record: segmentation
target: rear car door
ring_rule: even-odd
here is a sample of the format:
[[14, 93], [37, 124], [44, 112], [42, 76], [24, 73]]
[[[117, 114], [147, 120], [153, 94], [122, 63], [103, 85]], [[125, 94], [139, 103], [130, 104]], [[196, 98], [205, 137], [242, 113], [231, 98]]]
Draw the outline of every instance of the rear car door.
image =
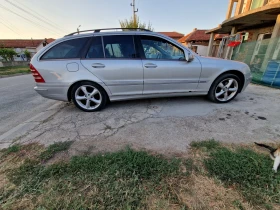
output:
[[192, 91], [196, 90], [198, 85], [201, 71], [201, 65], [197, 58], [188, 63], [185, 58], [185, 50], [171, 42], [160, 37], [148, 35], [140, 35], [138, 40], [138, 44], [140, 41], [140, 48], [142, 55], [143, 60], [144, 78], [144, 89], [143, 94], [170, 93], [180, 93]]
[[143, 70], [142, 63], [140, 58], [136, 52], [133, 35], [104, 35], [102, 36], [95, 36], [92, 38], [92, 42], [87, 53], [83, 59], [81, 59], [81, 62], [85, 68], [86, 68], [102, 81], [110, 89], [112, 96], [129, 95], [137, 95], [143, 93]]

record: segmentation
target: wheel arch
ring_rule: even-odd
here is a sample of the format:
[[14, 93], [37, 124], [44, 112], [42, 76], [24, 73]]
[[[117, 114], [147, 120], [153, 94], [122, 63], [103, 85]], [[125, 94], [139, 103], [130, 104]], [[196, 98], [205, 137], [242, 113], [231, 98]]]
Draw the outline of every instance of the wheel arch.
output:
[[71, 101], [71, 93], [74, 86], [79, 83], [84, 82], [89, 82], [93, 83], [103, 89], [106, 94], [108, 100], [110, 100], [110, 96], [109, 98], [110, 93], [108, 89], [107, 91], [107, 88], [104, 88], [103, 85], [100, 84], [91, 80], [80, 80], [78, 81], [77, 81], [72, 84], [71, 85], [68, 89], [67, 93], [67, 97], [69, 102]]
[[240, 93], [242, 90], [244, 86], [245, 82], [245, 76], [241, 71], [237, 70], [229, 70], [224, 72], [223, 72], [216, 77], [211, 86], [209, 90], [210, 90], [215, 81], [221, 76], [227, 74], [233, 74], [239, 77], [240, 79], [240, 83], [241, 83], [238, 89], [238, 93]]

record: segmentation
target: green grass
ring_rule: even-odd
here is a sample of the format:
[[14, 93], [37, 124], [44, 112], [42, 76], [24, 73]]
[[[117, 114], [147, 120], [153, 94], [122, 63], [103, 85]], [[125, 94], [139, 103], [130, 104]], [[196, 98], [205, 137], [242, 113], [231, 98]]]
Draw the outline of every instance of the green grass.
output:
[[[10, 190], [4, 190], [0, 191], [0, 203], [3, 208], [12, 208], [14, 204], [15, 200], [20, 200], [27, 196], [34, 197], [32, 204], [32, 208], [47, 209], [138, 209], [147, 209], [146, 201], [150, 195], [159, 194], [166, 196], [167, 199], [178, 203], [177, 196], [169, 190], [169, 185], [164, 180], [169, 177], [183, 176], [179, 169], [180, 161], [176, 159], [172, 160], [168, 160], [160, 156], [154, 156], [142, 151], [136, 151], [128, 148], [115, 153], [101, 154], [90, 156], [80, 156], [74, 157], [67, 163], [60, 163], [47, 166], [42, 165], [39, 160], [26, 160], [24, 164], [8, 173], [8, 179], [17, 187]], [[36, 198], [40, 198], [35, 202]]]
[[29, 66], [25, 65], [27, 66], [18, 66], [4, 67], [0, 67], [0, 76], [10, 75], [22, 73], [25, 74], [30, 73], [30, 71]]
[[57, 142], [48, 146], [46, 150], [45, 151], [41, 153], [39, 157], [41, 161], [46, 161], [50, 159], [57, 153], [63, 151], [68, 150], [73, 142], [74, 141], [67, 141], [65, 142]]
[[20, 150], [21, 146], [17, 144], [15, 144], [11, 146], [6, 149], [2, 149], [1, 151], [3, 156], [9, 155], [9, 154], [18, 152]]
[[[127, 148], [118, 152], [101, 154], [76, 156], [67, 161], [44, 164], [47, 160], [56, 158], [55, 154], [70, 148], [72, 142], [56, 143], [46, 148], [40, 145], [15, 145], [1, 152], [8, 154], [0, 160], [0, 209], [7, 209], [173, 209], [174, 205], [178, 209], [203, 209], [209, 205], [224, 206], [242, 210], [248, 208], [248, 202], [256, 209], [277, 209], [280, 203], [280, 174], [275, 174], [272, 170], [273, 163], [269, 156], [238, 146], [231, 145], [231, 149], [214, 140], [192, 142], [192, 155], [185, 159], [169, 159], [159, 155], [152, 155], [144, 151], [137, 151]], [[224, 190], [225, 194], [218, 194]], [[203, 194], [203, 198], [196, 199]], [[189, 202], [195, 205], [190, 207]], [[227, 187], [232, 190], [223, 189]], [[218, 193], [213, 196], [213, 192]], [[6, 179], [8, 183], [4, 184]]]
[[256, 205], [260, 205], [266, 208], [269, 208], [270, 204], [280, 204], [280, 174], [275, 174], [272, 170], [273, 161], [270, 159], [268, 154], [266, 155], [257, 153], [252, 150], [248, 149], [240, 148], [233, 150], [223, 147], [217, 147], [215, 150], [210, 152], [210, 157], [204, 160], [204, 163], [210, 175], [216, 177], [222, 181], [228, 186], [233, 186], [237, 188], [241, 193], [251, 204]]
[[217, 149], [219, 146], [220, 148], [220, 143], [214, 140], [215, 139], [209, 139], [211, 140], [203, 141], [195, 141], [191, 142], [190, 146], [193, 148], [199, 149], [204, 148], [206, 148], [206, 150], [210, 150]]

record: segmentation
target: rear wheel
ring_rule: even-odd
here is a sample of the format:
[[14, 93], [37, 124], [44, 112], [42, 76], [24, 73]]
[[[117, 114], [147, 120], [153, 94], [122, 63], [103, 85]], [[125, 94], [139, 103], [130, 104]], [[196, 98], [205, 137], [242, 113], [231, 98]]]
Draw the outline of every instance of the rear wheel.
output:
[[240, 81], [239, 77], [233, 74], [224, 74], [217, 78], [212, 85], [208, 93], [208, 98], [212, 101], [218, 103], [226, 103], [234, 99], [238, 94], [240, 83]]
[[71, 92], [71, 97], [76, 107], [84, 111], [88, 112], [92, 112], [101, 110], [106, 105], [107, 99], [107, 95], [105, 91], [98, 85], [94, 83], [90, 82], [82, 82], [75, 85], [74, 86]]

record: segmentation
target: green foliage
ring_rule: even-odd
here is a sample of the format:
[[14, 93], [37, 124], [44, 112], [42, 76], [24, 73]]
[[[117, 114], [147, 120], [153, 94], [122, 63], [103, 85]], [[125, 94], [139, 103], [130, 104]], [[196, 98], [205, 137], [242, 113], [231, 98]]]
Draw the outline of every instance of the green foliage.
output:
[[123, 20], [121, 22], [121, 20], [119, 21], [121, 28], [140, 28], [147, 29], [153, 31], [153, 30], [152, 26], [150, 22], [148, 24], [144, 23], [141, 23], [138, 16], [137, 18], [136, 16], [136, 21], [134, 22], [133, 16], [132, 18]]
[[68, 150], [73, 142], [74, 141], [68, 141], [64, 142], [57, 142], [48, 146], [46, 150], [40, 154], [40, 160], [45, 161], [46, 161], [50, 159], [57, 153], [63, 151]]
[[220, 147], [210, 153], [210, 158], [204, 160], [205, 165], [208, 170], [210, 175], [216, 176], [216, 177], [224, 182], [228, 185], [232, 185], [236, 186], [246, 199], [247, 198], [254, 205], [268, 205], [265, 203], [267, 197], [270, 197], [271, 201], [275, 203], [280, 203], [280, 175], [273, 172], [272, 169], [273, 162], [268, 155], [259, 154], [251, 150], [240, 148], [234, 151], [228, 149], [223, 147]]
[[200, 148], [206, 148], [208, 150], [212, 150], [217, 148], [220, 147], [220, 143], [219, 142], [214, 140], [215, 139], [209, 139], [211, 140], [203, 141], [194, 141], [190, 143], [190, 146], [193, 148], [199, 149]]
[[24, 53], [28, 61], [29, 60], [31, 59], [31, 53], [27, 50], [25, 50]]
[[14, 49], [6, 48], [0, 48], [0, 56], [6, 61], [12, 61], [15, 59], [13, 58], [16, 54], [17, 56], [17, 54]]
[[55, 209], [135, 209], [140, 207], [145, 209], [144, 204], [149, 195], [159, 193], [167, 194], [168, 198], [172, 198], [168, 183], [161, 182], [167, 177], [173, 177], [180, 174], [179, 166], [181, 161], [175, 159], [171, 161], [165, 159], [160, 156], [152, 156], [145, 152], [139, 152], [127, 148], [127, 149], [116, 153], [100, 154], [93, 156], [83, 156], [73, 157], [69, 163], [60, 163], [48, 166], [42, 166], [39, 162], [33, 161], [26, 161], [23, 165], [9, 173], [8, 178], [18, 187], [14, 188], [17, 192], [13, 193], [6, 190], [5, 195], [0, 196], [0, 204], [4, 200], [9, 204], [9, 199], [13, 198], [14, 194], [20, 199], [28, 194], [32, 194], [37, 196], [41, 196], [41, 206], [35, 206], [40, 208]]

